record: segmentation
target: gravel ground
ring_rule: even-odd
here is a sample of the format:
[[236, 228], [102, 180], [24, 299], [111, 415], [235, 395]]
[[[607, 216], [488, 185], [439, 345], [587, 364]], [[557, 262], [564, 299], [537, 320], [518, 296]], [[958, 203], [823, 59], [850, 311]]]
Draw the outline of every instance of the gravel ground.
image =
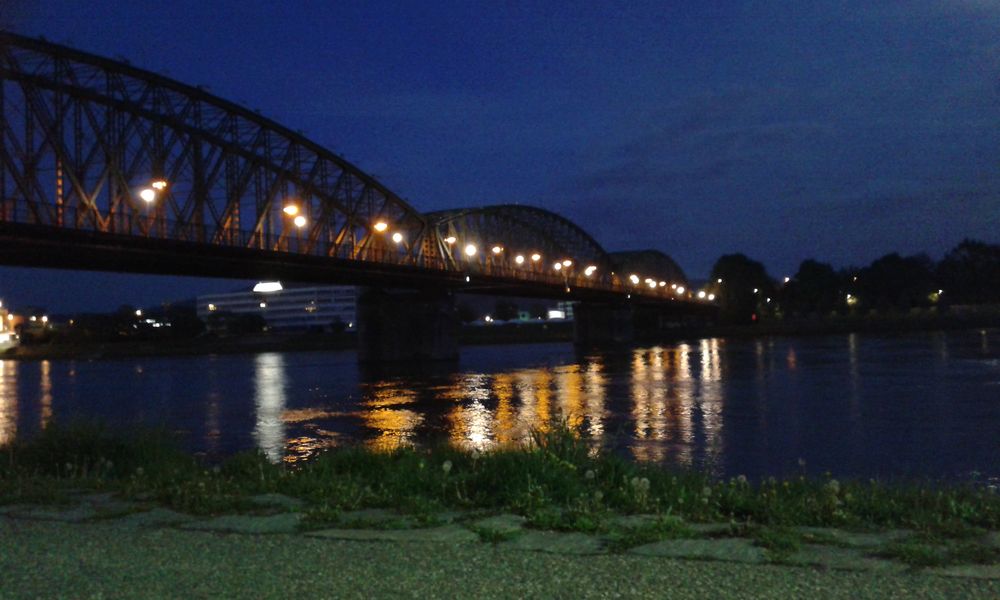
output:
[[143, 529], [111, 523], [66, 523], [0, 518], [0, 598], [122, 598], [153, 597], [204, 598], [233, 597], [280, 598], [296, 596], [340, 598], [606, 598], [627, 597], [656, 598], [1000, 598], [1000, 581], [941, 577], [927, 574], [889, 574], [839, 571], [774, 565], [753, 565], [622, 555], [576, 556], [498, 549], [485, 544], [442, 544], [325, 540], [292, 535], [239, 535], [161, 528]]

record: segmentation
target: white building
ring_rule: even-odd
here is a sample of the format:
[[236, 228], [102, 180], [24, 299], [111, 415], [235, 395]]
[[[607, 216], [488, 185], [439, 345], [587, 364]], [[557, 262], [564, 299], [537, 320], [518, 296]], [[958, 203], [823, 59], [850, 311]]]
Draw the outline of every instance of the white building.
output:
[[258, 315], [264, 319], [270, 329], [278, 331], [309, 330], [329, 330], [342, 327], [347, 330], [356, 330], [356, 288], [352, 286], [322, 286], [285, 288], [276, 282], [263, 282], [256, 285], [252, 291], [206, 295], [197, 297], [196, 308], [198, 317], [206, 322], [213, 314]]

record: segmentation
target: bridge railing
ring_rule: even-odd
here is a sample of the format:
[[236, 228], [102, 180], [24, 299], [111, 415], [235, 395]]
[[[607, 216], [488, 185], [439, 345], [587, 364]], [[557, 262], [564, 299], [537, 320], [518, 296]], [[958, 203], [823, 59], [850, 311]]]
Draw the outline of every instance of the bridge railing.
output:
[[[20, 223], [80, 231], [121, 235], [144, 239], [159, 239], [182, 243], [207, 244], [229, 247], [255, 249], [298, 255], [316, 256], [384, 264], [403, 265], [432, 270], [452, 272], [456, 269], [440, 257], [408, 254], [396, 247], [374, 242], [364, 246], [327, 243], [321, 240], [310, 240], [306, 229], [286, 228], [280, 231], [252, 231], [240, 229], [221, 229], [213, 225], [167, 219], [155, 209], [146, 214], [138, 214], [131, 210], [113, 211], [103, 215], [94, 210], [54, 203], [25, 202], [22, 198], [0, 198], [0, 222]], [[553, 287], [580, 288], [680, 300], [672, 295], [669, 289], [646, 290], [641, 286], [632, 286], [606, 273], [590, 277], [571, 267], [558, 272], [530, 265], [516, 265], [491, 260], [484, 262], [471, 261], [459, 267], [459, 271], [473, 277], [484, 277], [536, 283]]]

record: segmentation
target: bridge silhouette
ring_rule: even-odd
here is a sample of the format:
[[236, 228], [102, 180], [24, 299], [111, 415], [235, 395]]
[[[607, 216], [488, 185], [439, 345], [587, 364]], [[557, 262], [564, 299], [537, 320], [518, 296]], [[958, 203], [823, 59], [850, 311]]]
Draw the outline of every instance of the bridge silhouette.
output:
[[655, 306], [674, 315], [712, 315], [716, 307], [692, 296], [681, 271], [630, 273], [589, 234], [568, 219], [539, 207], [512, 204], [421, 213], [371, 176], [324, 147], [255, 112], [191, 86], [130, 65], [41, 40], [0, 31], [0, 262], [13, 265], [349, 284], [372, 287], [544, 297], [585, 302]]

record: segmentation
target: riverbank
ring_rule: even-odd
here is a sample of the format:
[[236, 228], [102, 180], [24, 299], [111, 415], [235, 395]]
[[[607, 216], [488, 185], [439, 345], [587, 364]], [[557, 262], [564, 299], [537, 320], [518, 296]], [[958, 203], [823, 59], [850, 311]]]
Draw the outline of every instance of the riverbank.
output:
[[[89, 360], [161, 356], [180, 356], [274, 352], [299, 352], [353, 350], [357, 347], [356, 333], [306, 333], [286, 334], [274, 333], [220, 337], [207, 335], [189, 339], [136, 341], [54, 343], [20, 346], [10, 349], [1, 356], [6, 359], [24, 360], [69, 359]], [[773, 336], [787, 337], [833, 335], [860, 333], [884, 335], [937, 331], [1000, 328], [1000, 314], [991, 313], [959, 314], [926, 312], [907, 315], [893, 315], [872, 317], [846, 316], [824, 318], [767, 320], [751, 325], [711, 325], [681, 326], [653, 332], [636, 330], [636, 346], [706, 338], [732, 338], [737, 339]], [[550, 321], [543, 323], [518, 323], [465, 326], [460, 330], [460, 344], [469, 346], [503, 344], [568, 343], [573, 342], [573, 322]]]
[[892, 573], [919, 570], [957, 576], [1000, 578], [1000, 494], [989, 485], [836, 480], [826, 476], [754, 481], [739, 477], [721, 481], [692, 471], [670, 471], [595, 451], [564, 429], [534, 434], [531, 444], [484, 453], [468, 452], [449, 447], [381, 452], [354, 447], [331, 450], [299, 465], [272, 464], [259, 454], [240, 454], [218, 465], [181, 452], [164, 435], [79, 427], [45, 430], [36, 437], [0, 448], [0, 514], [16, 519], [165, 527], [187, 530], [257, 534], [269, 533], [338, 540], [494, 545], [507, 550], [607, 556], [615, 555], [722, 560], [749, 564], [816, 565], [839, 569]]
[[114, 519], [77, 523], [0, 516], [0, 536], [5, 550], [0, 553], [0, 598], [75, 597], [79, 598], [154, 597], [214, 598], [237, 597], [272, 598], [304, 597], [309, 598], [614, 598], [831, 598], [860, 599], [907, 598], [996, 598], [1000, 593], [1000, 580], [926, 572], [862, 570], [782, 564], [757, 564], [727, 560], [696, 559], [630, 554], [583, 554], [509, 548], [501, 544], [448, 541], [411, 541], [334, 539], [299, 534], [200, 530]]

